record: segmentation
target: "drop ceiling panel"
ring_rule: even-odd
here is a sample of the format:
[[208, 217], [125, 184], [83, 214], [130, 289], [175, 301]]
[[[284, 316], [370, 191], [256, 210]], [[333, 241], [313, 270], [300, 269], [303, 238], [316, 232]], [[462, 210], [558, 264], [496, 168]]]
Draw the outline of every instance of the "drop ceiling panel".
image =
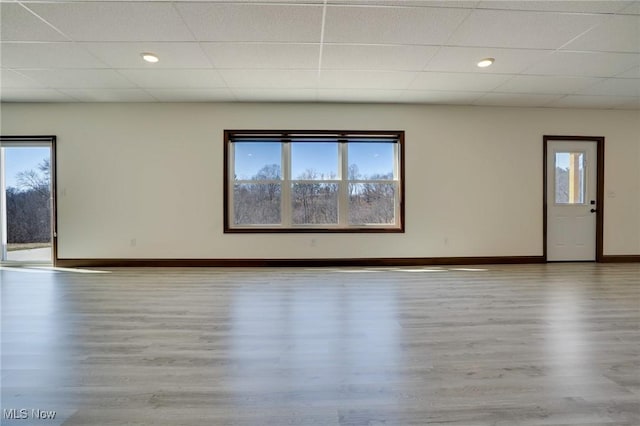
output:
[[635, 97], [637, 98], [628, 98], [628, 100], [616, 105], [615, 108], [617, 109], [621, 109], [636, 110], [640, 109], [640, 98]]
[[318, 69], [320, 45], [314, 44], [256, 43], [201, 43], [202, 48], [216, 68], [275, 69]]
[[[552, 50], [516, 49], [488, 48], [482, 47], [443, 47], [431, 60], [426, 68], [427, 71], [440, 71], [494, 73], [520, 73], [530, 66], [553, 52]], [[478, 68], [476, 64], [482, 59], [488, 57], [492, 57], [496, 59], [495, 63], [491, 66], [487, 68]]]
[[[2, 86], [11, 96], [10, 101], [153, 102], [268, 102], [369, 102], [525, 106], [590, 106], [594, 108], [638, 108], [640, 71], [640, 1], [514, 1], [340, 0], [138, 0], [95, 1], [91, 0], [27, 0], [23, 2], [0, 1]], [[160, 56], [160, 62], [152, 65], [141, 60], [140, 53], [150, 51]], [[484, 57], [496, 58], [492, 67], [479, 70], [475, 64]]]
[[216, 88], [227, 87], [217, 70], [211, 69], [143, 69], [124, 69], [118, 71], [124, 76], [137, 85], [142, 88]]
[[560, 51], [546, 57], [542, 61], [526, 70], [526, 74], [541, 74], [543, 75], [570, 76], [611, 77], [627, 70], [635, 65], [640, 64], [640, 54], [616, 53], [577, 52]]
[[81, 102], [154, 102], [157, 100], [141, 89], [66, 89], [61, 90], [64, 94], [68, 95]]
[[578, 92], [580, 90], [598, 83], [601, 79], [589, 77], [565, 77], [543, 76], [517, 75], [495, 89], [496, 92], [522, 93], [543, 94], [570, 94]]
[[322, 69], [344, 69], [377, 70], [421, 71], [433, 55], [438, 51], [438, 47], [432, 46], [386, 45], [338, 45], [327, 44], [323, 45]]
[[382, 90], [360, 89], [322, 89], [318, 91], [318, 100], [322, 102], [351, 102], [355, 103], [366, 102], [382, 102], [395, 103], [400, 102], [405, 92], [400, 90]]
[[271, 100], [276, 98], [281, 102], [313, 102], [317, 101], [316, 89], [250, 89], [234, 89], [233, 92], [238, 101], [247, 102], [262, 102]]
[[311, 89], [316, 87], [318, 72], [309, 70], [259, 70], [237, 69], [222, 69], [220, 73], [229, 86], [233, 88], [248, 89], [256, 88], [257, 89]]
[[473, 105], [490, 106], [526, 107], [543, 107], [547, 105], [551, 102], [561, 97], [560, 95], [528, 94], [494, 93], [488, 93], [477, 99]]
[[529, 1], [503, 1], [482, 1], [478, 3], [477, 8], [499, 9], [510, 10], [535, 11], [577, 12], [580, 13], [614, 13], [629, 6], [633, 1], [627, 1], [609, 0], [605, 1], [585, 0], [573, 0], [567, 1], [563, 0]]
[[620, 11], [619, 13], [626, 14], [631, 14], [640, 15], [640, 1], [636, 1], [632, 3], [632, 4], [625, 8]]
[[107, 68], [106, 64], [90, 54], [84, 48], [73, 42], [55, 43], [10, 43], [2, 43], [0, 47], [2, 66], [12, 68]]
[[631, 96], [640, 97], [640, 79], [623, 79], [614, 78], [610, 79], [606, 79], [597, 84], [584, 88], [575, 94], [587, 95], [620, 96]]
[[512, 75], [504, 74], [456, 73], [421, 72], [409, 88], [413, 90], [448, 90], [462, 92], [474, 91], [481, 92], [486, 92], [492, 90], [512, 77]]
[[222, 89], [146, 89], [146, 91], [161, 102], [228, 102], [236, 100], [229, 89], [220, 88]]
[[359, 89], [377, 89], [381, 90], [398, 89], [406, 89], [415, 78], [418, 73], [410, 72], [382, 71], [365, 71], [343, 70], [323, 70], [320, 75], [318, 87], [322, 88]]
[[405, 93], [402, 98], [404, 102], [415, 103], [440, 104], [455, 105], [470, 105], [483, 94], [480, 92], [470, 92], [448, 91], [424, 90], [412, 90]]
[[564, 49], [573, 50], [607, 51], [620, 52], [640, 52], [640, 15], [626, 15], [622, 16], [614, 16], [610, 17], [601, 25], [591, 30], [566, 46]]
[[0, 73], [0, 88], [4, 89], [5, 88], [41, 88], [45, 87], [45, 85], [19, 73], [14, 71], [10, 70], [3, 69]]
[[219, 71], [230, 88], [257, 88], [272, 89], [277, 88], [288, 89], [315, 88], [317, 83], [317, 71], [305, 70], [274, 70], [224, 69]]
[[36, 13], [75, 41], [183, 41], [194, 40], [192, 35], [171, 3], [161, 2], [124, 2], [79, 2], [29, 3], [28, 7]]
[[606, 96], [593, 96], [569, 95], [559, 99], [549, 104], [548, 106], [564, 108], [613, 108], [625, 105], [629, 105], [630, 102], [634, 102], [633, 98], [628, 97]]
[[449, 40], [447, 44], [454, 45], [517, 48], [550, 49], [557, 49], [579, 35], [600, 23], [604, 19], [603, 15], [530, 12], [483, 10], [475, 10], [464, 23], [460, 26]]
[[2, 102], [74, 102], [75, 99], [58, 91], [51, 89], [14, 89], [10, 88], [4, 89], [4, 88], [0, 90], [0, 98]]
[[17, 3], [0, 3], [0, 40], [5, 41], [66, 41], [67, 38], [19, 4]]
[[329, 6], [327, 9], [324, 38], [324, 42], [379, 44], [403, 44], [436, 45], [444, 43], [452, 32], [470, 12], [466, 9], [452, 8], [403, 8], [381, 7], [358, 7]]
[[616, 75], [616, 78], [640, 78], [640, 66], [636, 66], [629, 69], [622, 73]]
[[470, 1], [448, 0], [437, 1], [427, 0], [328, 0], [327, 3], [331, 5], [352, 5], [383, 6], [406, 7], [429, 7], [452, 8], [472, 8], [479, 3], [479, 0]]
[[[208, 68], [212, 65], [198, 43], [159, 42], [111, 42], [109, 43], [80, 43], [82, 47], [105, 63], [114, 68], [141, 68], [146, 69], [169, 68]], [[150, 52], [155, 54], [161, 59], [157, 64], [151, 64], [141, 59], [142, 52]]]
[[134, 85], [114, 70], [106, 69], [88, 69], [84, 70], [76, 69], [50, 69], [46, 70], [20, 70], [21, 73], [37, 81], [46, 86], [57, 89], [78, 88], [133, 88]]
[[201, 41], [246, 41], [279, 42], [320, 42], [322, 18], [322, 7], [311, 5], [281, 5], [247, 4], [183, 3], [176, 3], [176, 7], [197, 39]]

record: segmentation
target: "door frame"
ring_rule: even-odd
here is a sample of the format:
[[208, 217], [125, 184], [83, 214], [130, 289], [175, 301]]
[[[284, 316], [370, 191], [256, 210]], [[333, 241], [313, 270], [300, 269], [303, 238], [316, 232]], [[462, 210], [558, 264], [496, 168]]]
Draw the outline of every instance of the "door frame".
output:
[[548, 142], [574, 141], [579, 142], [596, 142], [597, 146], [596, 187], [596, 253], [595, 262], [603, 262], [603, 228], [604, 206], [604, 167], [605, 163], [604, 159], [605, 151], [605, 137], [601, 136], [572, 136], [550, 135], [543, 135], [543, 257], [545, 262], [548, 262], [547, 257], [547, 209], [548, 205], [547, 200], [548, 193], [547, 188], [547, 164]]
[[51, 233], [52, 255], [52, 264], [55, 268], [58, 260], [57, 239], [57, 231], [58, 227], [57, 216], [57, 182], [56, 139], [57, 139], [55, 135], [42, 135], [40, 136], [0, 136], [0, 142], [24, 143], [26, 144], [32, 142], [40, 142], [49, 144], [51, 149], [50, 154], [50, 165], [51, 195], [52, 199], [51, 212]]

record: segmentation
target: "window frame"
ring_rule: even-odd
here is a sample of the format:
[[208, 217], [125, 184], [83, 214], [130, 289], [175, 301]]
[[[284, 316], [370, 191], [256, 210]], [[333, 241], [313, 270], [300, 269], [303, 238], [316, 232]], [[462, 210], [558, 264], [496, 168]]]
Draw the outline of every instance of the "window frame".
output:
[[[223, 211], [224, 233], [405, 233], [405, 158], [404, 131], [359, 130], [355, 131], [307, 130], [224, 130], [223, 181]], [[231, 175], [233, 168], [230, 162], [234, 160], [233, 143], [242, 137], [256, 141], [303, 142], [295, 138], [334, 138], [338, 144], [338, 154], [340, 173], [339, 179], [324, 179], [308, 181], [313, 183], [333, 183], [338, 185], [338, 222], [334, 224], [305, 224], [293, 225], [291, 215], [291, 208], [281, 208], [281, 223], [276, 225], [261, 224], [249, 225], [233, 225], [233, 185], [247, 183], [247, 180], [236, 180]], [[339, 208], [342, 203], [349, 203], [348, 184], [353, 183], [394, 183], [398, 193], [394, 204], [396, 224], [374, 224], [348, 225], [348, 208]], [[360, 179], [352, 181], [348, 179], [348, 164], [342, 159], [342, 155], [348, 148], [348, 141], [356, 139], [377, 139], [394, 139], [394, 176], [397, 176], [397, 180]], [[291, 157], [290, 144], [284, 143], [282, 151], [281, 178], [278, 182], [281, 186], [281, 205], [292, 200], [290, 186], [297, 182], [305, 183], [307, 181], [288, 178]], [[259, 184], [277, 183], [275, 181], [267, 180], [250, 182]]]

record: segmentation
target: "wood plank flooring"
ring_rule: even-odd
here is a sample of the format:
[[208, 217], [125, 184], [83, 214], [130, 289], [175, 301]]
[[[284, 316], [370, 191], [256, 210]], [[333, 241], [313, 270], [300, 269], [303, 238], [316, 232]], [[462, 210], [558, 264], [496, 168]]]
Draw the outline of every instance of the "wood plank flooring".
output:
[[[12, 421], [4, 411], [2, 425], [240, 425], [245, 426], [324, 425], [328, 426], [493, 425], [598, 425], [639, 426], [640, 418], [640, 264], [572, 264], [506, 265], [467, 267], [367, 268], [202, 268], [71, 270], [0, 268], [2, 307], [2, 409], [28, 410], [29, 419]], [[31, 409], [56, 410], [55, 420], [34, 420]]]

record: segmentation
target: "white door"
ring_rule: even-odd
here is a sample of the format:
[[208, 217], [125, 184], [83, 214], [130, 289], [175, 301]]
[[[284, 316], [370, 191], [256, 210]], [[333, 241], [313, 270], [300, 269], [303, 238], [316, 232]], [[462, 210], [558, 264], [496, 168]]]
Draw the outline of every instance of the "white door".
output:
[[547, 261], [596, 261], [596, 211], [601, 200], [596, 200], [597, 188], [597, 141], [548, 141], [547, 154]]

